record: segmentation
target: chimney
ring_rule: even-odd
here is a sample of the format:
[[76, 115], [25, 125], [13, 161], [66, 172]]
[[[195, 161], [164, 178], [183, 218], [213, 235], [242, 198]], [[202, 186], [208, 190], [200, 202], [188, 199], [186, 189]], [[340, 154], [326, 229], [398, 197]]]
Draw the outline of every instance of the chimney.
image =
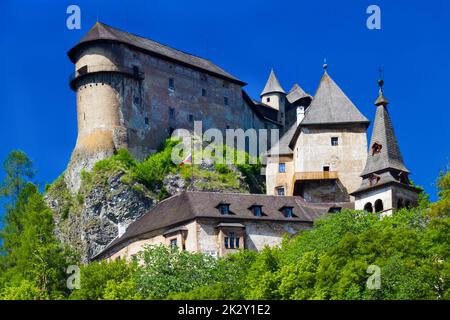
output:
[[305, 108], [302, 106], [298, 106], [297, 109], [297, 127], [300, 124], [304, 117], [305, 112]]

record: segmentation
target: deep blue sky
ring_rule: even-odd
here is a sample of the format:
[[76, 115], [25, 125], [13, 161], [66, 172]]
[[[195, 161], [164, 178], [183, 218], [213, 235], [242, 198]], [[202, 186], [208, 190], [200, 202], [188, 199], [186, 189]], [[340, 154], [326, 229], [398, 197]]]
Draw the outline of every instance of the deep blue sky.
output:
[[[249, 83], [245, 89], [254, 98], [259, 97], [270, 70], [274, 68], [286, 91], [297, 81], [309, 93], [314, 94], [321, 76], [323, 59], [328, 58], [329, 73], [364, 114], [372, 121], [375, 113], [373, 102], [377, 96], [378, 66], [385, 65], [385, 93], [391, 103], [389, 109], [406, 165], [412, 172], [414, 182], [423, 186], [435, 198], [435, 179], [449, 161], [450, 153], [450, 79], [450, 0], [416, 1], [321, 1], [317, 0], [301, 1], [173, 1], [79, 1], [23, 1], [1, 0], [0, 5], [1, 18], [0, 57], [0, 95], [1, 99], [0, 156], [1, 161], [12, 149], [22, 149], [33, 159], [39, 172], [37, 180], [43, 183], [53, 181], [65, 168], [76, 140], [76, 116], [75, 95], [68, 86], [68, 76], [74, 69], [66, 53], [98, 19], [108, 24], [211, 60], [237, 77]], [[66, 7], [71, 4], [80, 5], [82, 14], [82, 29], [73, 31], [66, 29]], [[368, 30], [366, 26], [366, 8], [371, 4], [380, 5], [382, 14], [382, 30]]]

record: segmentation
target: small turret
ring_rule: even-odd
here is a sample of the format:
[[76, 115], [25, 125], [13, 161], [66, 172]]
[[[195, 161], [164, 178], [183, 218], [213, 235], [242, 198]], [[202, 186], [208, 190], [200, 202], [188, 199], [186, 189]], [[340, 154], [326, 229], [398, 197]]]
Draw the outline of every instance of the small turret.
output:
[[286, 97], [286, 93], [280, 84], [275, 74], [273, 69], [272, 69], [268, 79], [264, 88], [261, 94], [261, 102], [277, 110], [278, 110], [278, 122], [284, 126], [285, 122], [285, 111]]

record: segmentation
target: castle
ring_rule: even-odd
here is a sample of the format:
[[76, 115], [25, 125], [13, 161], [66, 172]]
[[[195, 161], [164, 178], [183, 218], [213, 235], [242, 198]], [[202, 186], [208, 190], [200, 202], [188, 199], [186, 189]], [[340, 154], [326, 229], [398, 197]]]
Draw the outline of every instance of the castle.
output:
[[279, 129], [282, 137], [267, 154], [266, 177], [267, 195], [185, 193], [165, 200], [140, 219], [133, 223], [96, 257], [101, 258], [131, 256], [145, 244], [160, 243], [180, 246], [192, 251], [213, 252], [219, 255], [243, 247], [259, 250], [265, 245], [274, 245], [280, 242], [284, 233], [294, 234], [300, 230], [311, 226], [314, 219], [326, 213], [348, 208], [390, 214], [397, 209], [415, 204], [419, 190], [410, 184], [389, 116], [383, 90], [383, 82], [379, 82], [379, 95], [375, 104], [377, 108], [372, 138], [368, 147], [366, 133], [369, 121], [350, 100], [329, 75], [324, 64], [324, 73], [314, 96], [308, 94], [296, 83], [287, 94], [272, 69], [259, 101], [252, 99], [244, 90], [245, 83], [209, 61], [97, 22], [82, 39], [67, 53], [76, 70], [70, 78], [70, 87], [76, 92], [78, 127], [78, 137], [65, 177], [70, 188], [75, 191], [79, 188], [81, 169], [91, 169], [95, 162], [111, 155], [120, 148], [127, 148], [136, 158], [141, 159], [150, 154], [177, 128], [192, 130], [196, 120], [203, 121], [203, 129]]

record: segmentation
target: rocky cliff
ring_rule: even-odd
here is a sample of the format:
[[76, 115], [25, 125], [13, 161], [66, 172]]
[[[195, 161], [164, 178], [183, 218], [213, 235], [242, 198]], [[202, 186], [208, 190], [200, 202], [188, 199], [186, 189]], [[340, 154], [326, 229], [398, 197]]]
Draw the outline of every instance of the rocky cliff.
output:
[[123, 150], [113, 157], [98, 162], [90, 172], [82, 172], [81, 184], [77, 193], [71, 192], [63, 175], [59, 178], [47, 189], [45, 197], [47, 203], [54, 212], [56, 227], [56, 235], [61, 242], [76, 250], [85, 262], [92, 258], [102, 250], [119, 234], [119, 230], [124, 228], [147, 212], [161, 200], [184, 191], [241, 192], [264, 192], [262, 177], [257, 175], [259, 168], [250, 166], [244, 166], [205, 164], [196, 166], [186, 165], [181, 167], [173, 165], [168, 159], [170, 148], [164, 150], [142, 162], [136, 162], [127, 152]]

